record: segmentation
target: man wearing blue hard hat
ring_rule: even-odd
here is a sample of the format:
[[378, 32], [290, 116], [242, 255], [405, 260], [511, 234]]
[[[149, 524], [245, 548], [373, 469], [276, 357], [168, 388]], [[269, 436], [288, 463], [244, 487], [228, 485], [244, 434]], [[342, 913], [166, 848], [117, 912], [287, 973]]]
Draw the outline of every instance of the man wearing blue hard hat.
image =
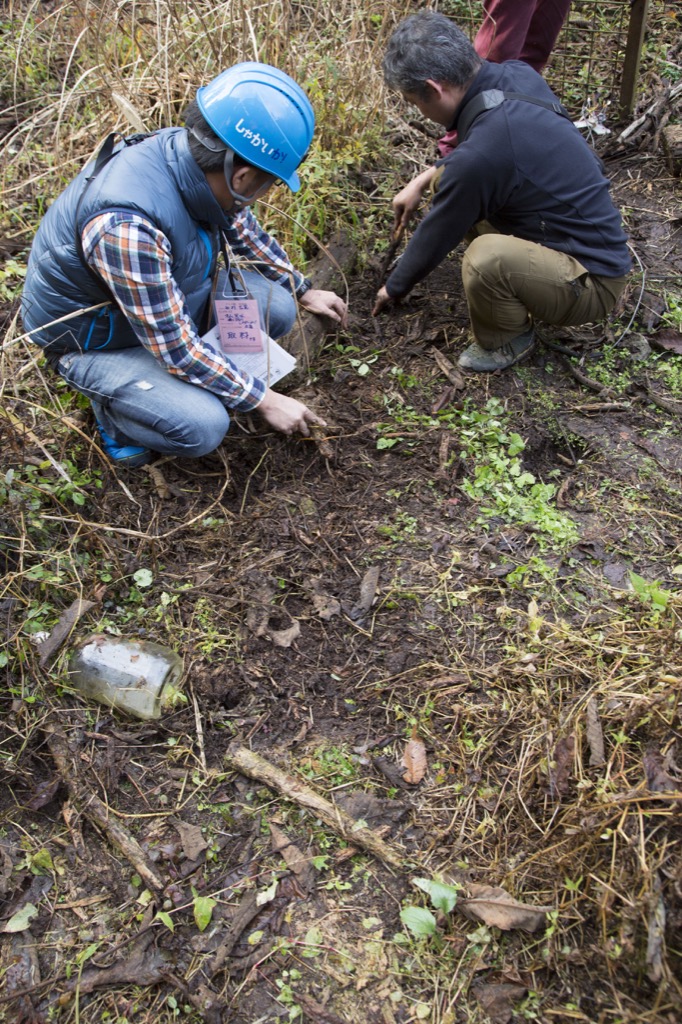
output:
[[[296, 304], [345, 325], [347, 304], [334, 292], [317, 290], [291, 263], [281, 246], [261, 227], [249, 206], [280, 180], [295, 192], [300, 186], [297, 170], [307, 153], [314, 133], [314, 114], [305, 93], [288, 75], [269, 65], [249, 61], [230, 68], [200, 90], [185, 112], [185, 127], [164, 129], [147, 136], [133, 136], [117, 145], [113, 136], [47, 211], [33, 242], [22, 302], [23, 323], [54, 368], [73, 388], [90, 398], [104, 449], [119, 465], [140, 466], [150, 461], [156, 453], [196, 458], [217, 448], [228, 430], [231, 411], [259, 411], [271, 427], [284, 433], [305, 433], [320, 419], [300, 401], [269, 389], [263, 381], [238, 368], [219, 347], [201, 338], [211, 324], [218, 260], [222, 250], [228, 273], [221, 273], [221, 294], [255, 299], [263, 328], [274, 339], [288, 332], [296, 319]], [[246, 269], [235, 272], [235, 257]]]

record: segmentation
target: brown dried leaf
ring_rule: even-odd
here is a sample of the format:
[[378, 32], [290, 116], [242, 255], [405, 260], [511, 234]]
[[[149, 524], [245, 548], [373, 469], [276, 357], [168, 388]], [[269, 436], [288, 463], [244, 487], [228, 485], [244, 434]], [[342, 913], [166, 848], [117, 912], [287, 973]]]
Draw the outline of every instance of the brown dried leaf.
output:
[[514, 1012], [513, 1008], [514, 1004], [526, 996], [528, 990], [525, 985], [504, 980], [500, 980], [476, 986], [472, 989], [474, 995], [484, 1012], [494, 1024], [507, 1024], [512, 1018]]
[[303, 887], [307, 890], [311, 886], [314, 876], [314, 870], [310, 858], [304, 855], [295, 844], [293, 844], [282, 830], [272, 822], [269, 822], [273, 851], [281, 855], [290, 871], [294, 873]]
[[375, 599], [378, 583], [380, 570], [378, 566], [372, 566], [366, 572], [362, 580], [360, 587], [360, 595], [358, 603], [354, 606], [350, 613], [350, 617], [355, 621], [360, 619], [369, 612]]
[[289, 628], [281, 630], [269, 630], [267, 634], [275, 646], [286, 648], [291, 647], [294, 642], [300, 635], [300, 625], [298, 621], [294, 620]]
[[427, 769], [427, 759], [425, 746], [422, 740], [416, 735], [416, 727], [414, 727], [411, 738], [407, 742], [402, 759], [402, 764], [405, 769], [402, 776], [405, 782], [414, 785], [418, 784], [423, 778]]
[[603, 764], [605, 760], [605, 755], [603, 733], [598, 711], [597, 702], [595, 698], [591, 698], [588, 702], [586, 709], [586, 736], [590, 751], [590, 755], [589, 762], [590, 766], [598, 766]]
[[504, 889], [470, 882], [467, 887], [470, 895], [465, 898], [460, 896], [455, 908], [471, 920], [479, 921], [489, 926], [494, 926], [504, 930], [518, 929], [532, 933], [544, 925], [546, 915], [554, 908], [550, 907], [531, 907], [514, 899]]
[[25, 806], [31, 810], [37, 810], [50, 803], [54, 797], [62, 782], [61, 778], [58, 774], [39, 784], [35, 787], [31, 796], [26, 802]]
[[671, 776], [667, 770], [670, 766], [669, 762], [659, 751], [649, 750], [643, 756], [643, 765], [645, 770], [647, 785], [650, 792], [669, 792], [678, 790], [680, 786]]
[[678, 354], [682, 354], [682, 334], [678, 331], [671, 328], [660, 331], [650, 338], [652, 345], [658, 348], [674, 352]]
[[189, 861], [195, 861], [208, 848], [208, 844], [204, 838], [200, 826], [185, 822], [181, 820], [175, 820], [174, 824], [181, 838], [183, 852]]
[[132, 950], [128, 959], [114, 964], [107, 968], [94, 968], [85, 970], [68, 984], [68, 989], [73, 991], [77, 986], [80, 993], [90, 993], [104, 986], [125, 986], [129, 985], [148, 986], [159, 984], [168, 968], [167, 958], [163, 951], [155, 948], [148, 950], [143, 942], [138, 942]]
[[37, 1012], [33, 1004], [32, 990], [40, 984], [41, 978], [40, 966], [38, 958], [36, 941], [29, 930], [3, 937], [6, 950], [4, 959], [7, 966], [4, 976], [4, 991], [7, 998], [17, 994], [26, 993], [14, 1007], [17, 1022], [28, 1022], [45, 1020]]
[[436, 362], [440, 370], [450, 382], [456, 390], [464, 390], [465, 384], [463, 377], [450, 360], [445, 357], [441, 351], [435, 347], [431, 347], [430, 353]]
[[440, 411], [447, 407], [451, 403], [455, 396], [456, 392], [456, 388], [449, 384], [441, 393], [432, 405], [430, 411], [432, 416], [434, 416]]
[[666, 912], [661, 892], [661, 886], [660, 877], [656, 874], [654, 879], [648, 928], [647, 953], [646, 952], [647, 974], [651, 982], [658, 983], [662, 978], [664, 973]]
[[329, 620], [340, 613], [341, 609], [341, 605], [338, 599], [328, 594], [323, 588], [320, 580], [314, 580], [309, 591], [314, 608], [319, 617], [325, 621]]

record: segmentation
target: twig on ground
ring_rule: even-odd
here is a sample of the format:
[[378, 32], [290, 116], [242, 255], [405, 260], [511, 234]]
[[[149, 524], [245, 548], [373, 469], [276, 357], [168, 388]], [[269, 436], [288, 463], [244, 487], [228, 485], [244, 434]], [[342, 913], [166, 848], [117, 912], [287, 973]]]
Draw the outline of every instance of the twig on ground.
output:
[[228, 748], [224, 759], [228, 767], [255, 780], [264, 783], [294, 802], [312, 811], [347, 841], [354, 845], [360, 846], [390, 866], [401, 869], [405, 866], [405, 859], [401, 853], [376, 836], [375, 832], [361, 825], [340, 808], [297, 779], [278, 768], [256, 753], [234, 742]]
[[143, 850], [133, 837], [111, 817], [106, 806], [79, 778], [79, 771], [65, 734], [61, 729], [54, 725], [48, 725], [45, 730], [48, 746], [63, 780], [68, 789], [72, 803], [100, 829], [110, 841], [132, 865], [148, 887], [158, 892], [164, 889], [166, 883], [150, 864]]

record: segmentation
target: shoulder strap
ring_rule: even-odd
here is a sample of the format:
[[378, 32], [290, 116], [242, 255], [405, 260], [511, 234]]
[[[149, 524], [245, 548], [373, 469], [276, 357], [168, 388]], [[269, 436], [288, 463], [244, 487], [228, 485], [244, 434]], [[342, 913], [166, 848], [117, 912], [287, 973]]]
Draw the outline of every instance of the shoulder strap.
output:
[[548, 101], [520, 93], [492, 89], [484, 91], [478, 94], [469, 101], [461, 112], [457, 122], [458, 139], [460, 143], [464, 141], [475, 119], [484, 111], [496, 108], [506, 100], [512, 99], [530, 103], [543, 107], [571, 120], [570, 116], [564, 106], [558, 101]]
[[[113, 298], [108, 287], [97, 273], [85, 259], [79, 222], [79, 216], [82, 203], [89, 187], [101, 171], [120, 150], [113, 150], [119, 133], [111, 133], [107, 137], [97, 153], [92, 171], [86, 178], [77, 203], [75, 216], [74, 231], [74, 239], [77, 252], [83, 265], [90, 275], [109, 298]], [[123, 138], [124, 147], [134, 145], [149, 137], [152, 133], [137, 133]]]

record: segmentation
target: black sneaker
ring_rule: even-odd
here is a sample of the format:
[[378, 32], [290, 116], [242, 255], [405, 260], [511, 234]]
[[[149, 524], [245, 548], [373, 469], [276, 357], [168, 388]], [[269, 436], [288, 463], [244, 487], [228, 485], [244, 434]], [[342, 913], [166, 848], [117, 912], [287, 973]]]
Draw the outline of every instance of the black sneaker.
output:
[[535, 330], [532, 328], [496, 349], [485, 349], [476, 342], [471, 345], [462, 352], [458, 360], [458, 366], [462, 369], [478, 372], [493, 372], [506, 369], [521, 361], [532, 352], [536, 345]]

